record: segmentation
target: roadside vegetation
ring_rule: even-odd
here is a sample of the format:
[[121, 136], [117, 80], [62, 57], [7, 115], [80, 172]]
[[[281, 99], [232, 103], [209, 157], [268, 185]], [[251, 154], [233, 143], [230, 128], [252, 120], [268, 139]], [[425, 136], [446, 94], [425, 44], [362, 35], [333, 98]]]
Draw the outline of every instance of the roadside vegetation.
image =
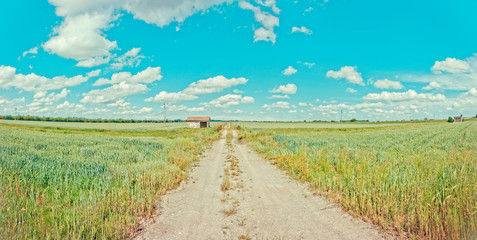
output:
[[310, 182], [319, 192], [337, 201], [344, 209], [378, 225], [387, 230], [391, 230], [408, 237], [420, 239], [475, 239], [477, 230], [477, 121], [450, 124], [444, 123], [373, 128], [337, 129], [241, 129], [240, 138], [245, 141], [261, 155], [299, 179]]
[[186, 129], [151, 131], [129, 131], [86, 129], [50, 128], [4, 124], [0, 126], [0, 239], [108, 239], [128, 238], [134, 233], [141, 219], [151, 216], [160, 195], [175, 187], [186, 178], [192, 164], [205, 147], [220, 137], [216, 129]]

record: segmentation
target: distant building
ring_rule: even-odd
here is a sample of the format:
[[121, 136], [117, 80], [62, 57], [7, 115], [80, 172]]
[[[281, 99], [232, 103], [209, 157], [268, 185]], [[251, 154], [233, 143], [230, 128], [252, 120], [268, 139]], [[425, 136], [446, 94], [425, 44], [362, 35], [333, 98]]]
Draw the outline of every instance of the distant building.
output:
[[462, 115], [460, 116], [455, 116], [454, 118], [454, 122], [463, 122], [463, 116]]
[[207, 116], [208, 117], [188, 117], [187, 119], [188, 127], [191, 128], [206, 128], [210, 127], [210, 122], [211, 118]]

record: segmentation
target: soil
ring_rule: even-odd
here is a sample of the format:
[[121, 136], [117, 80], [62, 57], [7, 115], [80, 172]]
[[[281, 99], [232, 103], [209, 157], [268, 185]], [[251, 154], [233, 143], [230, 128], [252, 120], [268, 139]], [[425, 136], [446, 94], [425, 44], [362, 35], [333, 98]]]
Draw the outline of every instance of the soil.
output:
[[228, 143], [225, 137], [227, 131], [232, 129], [225, 129], [222, 139], [216, 142], [203, 155], [198, 166], [194, 168], [188, 181], [183, 183], [179, 188], [165, 195], [159, 203], [158, 215], [142, 225], [141, 230], [137, 234], [136, 239], [272, 239], [382, 239], [386, 236], [374, 226], [359, 219], [352, 217], [326, 198], [314, 195], [305, 184], [291, 179], [282, 171], [262, 158], [247, 146], [237, 141], [237, 133], [233, 130], [234, 139]]

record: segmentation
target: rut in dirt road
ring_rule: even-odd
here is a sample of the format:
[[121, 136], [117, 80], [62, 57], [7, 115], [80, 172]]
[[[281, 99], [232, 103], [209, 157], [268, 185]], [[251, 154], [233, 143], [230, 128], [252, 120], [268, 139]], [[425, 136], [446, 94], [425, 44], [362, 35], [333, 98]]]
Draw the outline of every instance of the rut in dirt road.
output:
[[[151, 222], [146, 224], [135, 239], [382, 239], [383, 235], [372, 225], [351, 217], [334, 204], [324, 198], [315, 196], [307, 189], [306, 185], [290, 179], [286, 174], [260, 157], [245, 145], [238, 143], [236, 132], [226, 128], [221, 139], [213, 144], [212, 148], [205, 152], [198, 167], [194, 169], [188, 182], [183, 184], [177, 189], [164, 196], [159, 205], [158, 216]], [[228, 141], [224, 136], [233, 132], [233, 139]]]

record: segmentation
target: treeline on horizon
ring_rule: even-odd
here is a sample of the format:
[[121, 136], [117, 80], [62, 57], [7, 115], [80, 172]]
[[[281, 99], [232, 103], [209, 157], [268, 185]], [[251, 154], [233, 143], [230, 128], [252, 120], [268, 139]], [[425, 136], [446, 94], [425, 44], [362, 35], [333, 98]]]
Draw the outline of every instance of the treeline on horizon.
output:
[[[73, 122], [96, 123], [163, 123], [165, 120], [146, 120], [124, 119], [92, 119], [73, 117], [50, 117], [28, 116], [17, 116], [7, 115], [5, 116], [0, 116], [0, 120], [12, 120], [35, 121], [58, 122]], [[185, 120], [177, 119], [175, 120], [166, 120], [166, 122], [185, 122]]]

